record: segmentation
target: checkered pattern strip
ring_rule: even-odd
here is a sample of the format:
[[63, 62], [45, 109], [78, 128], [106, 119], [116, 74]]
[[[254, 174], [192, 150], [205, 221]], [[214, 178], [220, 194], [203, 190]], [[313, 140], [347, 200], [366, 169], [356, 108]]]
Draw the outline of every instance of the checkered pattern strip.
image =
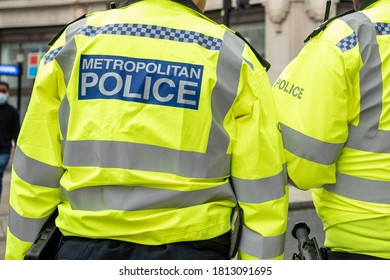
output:
[[59, 47], [59, 48], [52, 50], [45, 55], [44, 58], [44, 64], [46, 64], [52, 61], [58, 54], [62, 49], [64, 47]]
[[374, 26], [376, 31], [378, 35], [389, 35], [390, 33], [390, 24], [388, 23], [375, 23]]
[[207, 49], [212, 50], [219, 50], [222, 44], [222, 40], [217, 38], [211, 37], [197, 32], [164, 27], [160, 26], [140, 24], [111, 24], [99, 27], [87, 26], [83, 27], [78, 33], [79, 34], [91, 37], [101, 34], [120, 35], [132, 36], [147, 37], [151, 38], [175, 41], [187, 43], [195, 43]]
[[352, 33], [352, 34], [343, 39], [339, 41], [336, 45], [338, 47], [344, 52], [349, 50], [353, 48], [357, 45], [357, 35], [354, 33]]

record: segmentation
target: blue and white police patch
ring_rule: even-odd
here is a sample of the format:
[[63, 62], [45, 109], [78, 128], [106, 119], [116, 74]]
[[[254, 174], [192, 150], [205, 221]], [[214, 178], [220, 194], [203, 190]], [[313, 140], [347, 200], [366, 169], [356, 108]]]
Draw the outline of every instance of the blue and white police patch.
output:
[[82, 55], [80, 61], [79, 84], [79, 89], [78, 96], [79, 100], [102, 99], [116, 99], [126, 101], [185, 108], [198, 110], [203, 72], [203, 66], [199, 65], [157, 60], [133, 58], [118, 56], [94, 55]]

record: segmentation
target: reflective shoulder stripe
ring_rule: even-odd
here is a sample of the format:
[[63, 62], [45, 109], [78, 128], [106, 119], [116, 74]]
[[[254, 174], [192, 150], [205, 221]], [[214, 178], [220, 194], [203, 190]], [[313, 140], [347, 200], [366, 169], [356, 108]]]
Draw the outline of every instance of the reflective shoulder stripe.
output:
[[77, 32], [84, 26], [87, 20], [88, 19], [84, 18], [69, 26], [66, 32], [66, 43], [62, 50], [60, 51], [56, 57], [55, 57], [61, 68], [64, 75], [64, 80], [66, 85], [68, 85], [73, 68], [77, 51], [77, 48], [74, 37]]
[[237, 94], [240, 77], [241, 68], [243, 61], [242, 55], [245, 45], [243, 41], [229, 31], [225, 31], [224, 37], [219, 56], [217, 66], [217, 82], [213, 90], [211, 99], [212, 111], [212, 118], [213, 118], [210, 131], [207, 152], [220, 151], [226, 153], [227, 151], [230, 139], [223, 127], [223, 122], [225, 118], [232, 106]]
[[9, 229], [14, 236], [21, 240], [25, 242], [34, 242], [38, 235], [45, 222], [47, 221], [49, 217], [41, 218], [43, 219], [38, 219], [26, 218], [21, 216], [10, 206], [9, 213]]
[[382, 63], [376, 36], [379, 35], [388, 34], [389, 26], [378, 23], [373, 23], [363, 12], [359, 12], [340, 18], [346, 22], [357, 35], [357, 39], [359, 44], [360, 53], [363, 64], [359, 74], [360, 80], [360, 118], [358, 126], [350, 126], [348, 140], [345, 146], [369, 152], [390, 153], [390, 131], [379, 130], [379, 123], [382, 112], [383, 85], [382, 68]]
[[259, 259], [271, 259], [280, 256], [284, 253], [285, 239], [285, 234], [280, 235], [276, 236], [265, 237], [253, 231], [245, 226], [243, 226], [242, 231], [239, 249], [245, 253]]
[[[67, 43], [74, 37], [81, 27], [85, 25], [86, 21], [86, 19], [84, 15], [82, 18], [78, 19], [74, 22], [66, 27], [65, 41]], [[64, 46], [61, 46], [48, 52], [44, 57], [44, 64], [46, 64], [54, 60], [57, 56], [62, 50]]]
[[290, 152], [301, 158], [315, 162], [320, 164], [329, 165], [335, 163], [338, 159], [344, 145], [343, 143], [337, 144], [321, 141], [305, 135], [285, 125], [280, 124], [281, 131], [283, 136], [283, 143], [285, 148]]
[[65, 141], [67, 138], [68, 127], [70, 112], [70, 108], [68, 99], [66, 94], [65, 94], [62, 100], [60, 105], [58, 114], [60, 130], [62, 136]]
[[350, 176], [345, 174], [337, 173], [336, 184], [332, 185], [324, 185], [323, 188], [332, 193], [340, 195], [348, 198], [362, 201], [367, 202], [375, 203], [390, 204], [390, 182], [372, 180]]
[[[349, 127], [349, 135], [348, 140], [345, 147], [347, 147], [368, 152], [379, 153], [390, 153], [390, 131], [378, 130], [366, 127], [363, 124], [356, 127], [351, 125]], [[370, 138], [370, 131], [374, 134]]]
[[15, 150], [13, 168], [17, 175], [24, 181], [30, 184], [44, 187], [55, 188], [59, 188], [60, 184], [59, 182], [64, 172], [64, 168], [49, 165], [36, 160], [29, 157], [24, 154], [21, 149], [17, 146]]
[[278, 199], [283, 197], [286, 195], [286, 191], [285, 187], [287, 183], [287, 175], [285, 165], [283, 169], [279, 174], [274, 176], [256, 180], [246, 180], [234, 177], [232, 177], [233, 187], [235, 191], [237, 198], [240, 202], [253, 203], [260, 203]]
[[72, 191], [67, 191], [62, 188], [61, 193], [62, 197], [68, 200], [73, 210], [99, 211], [106, 210], [112, 210], [131, 211], [170, 208], [184, 208], [222, 200], [230, 201], [234, 204], [237, 202], [229, 184], [227, 183], [222, 185], [211, 188], [191, 191], [182, 191], [136, 186], [101, 186], [80, 188]]

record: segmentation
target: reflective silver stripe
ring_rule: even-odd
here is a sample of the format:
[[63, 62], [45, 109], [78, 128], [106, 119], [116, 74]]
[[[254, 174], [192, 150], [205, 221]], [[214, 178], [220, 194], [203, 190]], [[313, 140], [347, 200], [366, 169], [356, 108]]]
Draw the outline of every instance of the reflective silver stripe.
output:
[[182, 191], [154, 188], [138, 186], [101, 186], [81, 188], [71, 191], [67, 191], [62, 188], [61, 193], [62, 197], [70, 202], [72, 209], [77, 210], [95, 211], [106, 210], [113, 210], [130, 211], [169, 208], [182, 208], [199, 205], [210, 202], [227, 200], [236, 203], [235, 197], [230, 185], [228, 183], [212, 188], [190, 191]]
[[281, 131], [283, 136], [283, 142], [284, 146], [288, 151], [301, 158], [315, 162], [320, 164], [329, 165], [335, 163], [338, 159], [344, 145], [345, 144], [335, 144], [318, 140], [305, 135], [302, 133], [282, 124], [280, 124]]
[[[69, 26], [66, 31], [66, 44], [56, 57], [56, 59], [62, 70], [64, 77], [65, 85], [68, 86], [73, 69], [76, 56], [77, 50], [74, 37], [79, 30], [84, 26], [87, 20], [86, 18], [77, 21]], [[69, 102], [65, 93], [59, 109], [59, 119], [61, 132], [64, 139], [68, 138], [67, 137], [68, 126], [70, 110]], [[63, 152], [63, 146], [62, 149]]]
[[358, 126], [350, 126], [349, 133], [349, 137], [346, 146], [351, 148], [369, 152], [386, 153], [390, 153], [390, 131], [379, 131], [379, 123], [382, 110], [383, 80], [381, 69], [382, 65], [377, 39], [376, 24], [372, 23], [370, 19], [361, 12], [357, 12], [340, 18], [345, 21], [357, 35], [359, 44], [360, 53], [363, 64], [360, 73], [360, 118]]
[[372, 127], [366, 127], [362, 124], [357, 127], [350, 125], [349, 128], [349, 137], [346, 146], [350, 148], [376, 153], [390, 153], [390, 132], [382, 130], [376, 130]]
[[230, 155], [226, 154], [219, 154], [215, 155], [210, 153], [206, 154], [193, 152], [175, 150], [151, 145], [131, 143], [115, 141], [69, 141], [64, 144], [63, 166], [87, 166], [109, 168], [117, 168], [141, 170], [174, 174], [181, 176], [195, 178], [209, 178], [226, 177], [230, 175]]
[[344, 174], [337, 173], [336, 184], [332, 185], [325, 185], [322, 187], [332, 193], [340, 195], [348, 198], [367, 202], [376, 203], [390, 204], [390, 182], [381, 181], [377, 181], [368, 179], [360, 178]]
[[65, 140], [67, 137], [68, 125], [69, 121], [70, 109], [69, 103], [66, 95], [64, 95], [59, 108], [59, 120], [60, 130], [63, 137]]
[[17, 145], [16, 147], [14, 157], [14, 161], [13, 166], [15, 173], [24, 181], [30, 184], [44, 187], [55, 188], [60, 188], [60, 179], [64, 172], [64, 169], [61, 167], [57, 167], [43, 163], [27, 156], [22, 151]]
[[265, 237], [253, 231], [245, 226], [243, 226], [239, 249], [245, 253], [250, 255], [259, 259], [271, 259], [280, 256], [284, 253], [285, 239], [285, 234], [277, 236]]
[[279, 174], [274, 176], [262, 179], [254, 180], [246, 180], [234, 177], [232, 177], [233, 186], [238, 200], [241, 202], [252, 203], [260, 203], [264, 202], [278, 199], [284, 197], [286, 193], [287, 175], [285, 165], [283, 169]]
[[227, 133], [223, 127], [223, 122], [235, 99], [237, 94], [241, 68], [243, 60], [242, 55], [245, 45], [243, 41], [239, 39], [236, 35], [229, 31], [225, 31], [224, 37], [219, 56], [217, 67], [217, 82], [214, 89], [213, 89], [211, 102], [212, 108], [212, 115], [213, 117], [210, 132], [207, 153], [219, 151], [226, 153], [230, 139]]
[[41, 218], [43, 219], [37, 219], [27, 218], [20, 216], [11, 206], [9, 209], [9, 229], [11, 233], [19, 239], [26, 242], [34, 242], [38, 235], [45, 222], [47, 221], [49, 217]]
[[74, 35], [85, 25], [87, 19], [85, 18], [72, 24], [67, 28], [66, 33], [66, 43], [63, 48], [56, 57], [56, 59], [60, 66], [64, 75], [64, 80], [67, 87], [70, 80], [71, 73], [72, 75], [75, 60], [77, 51], [77, 47], [75, 43]]

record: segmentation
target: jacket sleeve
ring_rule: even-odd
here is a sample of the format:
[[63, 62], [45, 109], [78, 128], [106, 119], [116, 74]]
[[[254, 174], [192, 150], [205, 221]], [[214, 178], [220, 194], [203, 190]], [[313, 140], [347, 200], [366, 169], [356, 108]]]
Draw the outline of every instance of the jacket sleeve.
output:
[[239, 93], [233, 108], [233, 113], [236, 118], [236, 138], [232, 148], [232, 181], [239, 205], [242, 210], [242, 232], [238, 250], [238, 259], [283, 259], [284, 253], [285, 235], [287, 220], [288, 197], [286, 173], [284, 167], [284, 162], [281, 136], [278, 127], [275, 108], [272, 97], [272, 92], [268, 77], [265, 70], [252, 55], [249, 50], [244, 56], [244, 60], [241, 72], [241, 81], [239, 85]]
[[59, 124], [58, 119], [58, 112], [61, 100], [61, 94], [65, 94], [65, 85], [61, 71], [55, 60], [48, 59], [54, 50], [59, 49], [57, 44], [46, 55], [41, 62], [34, 86], [30, 103], [22, 125], [16, 146], [12, 170], [10, 194], [10, 207], [5, 259], [23, 259], [26, 253], [36, 239], [41, 228], [60, 202], [60, 185], [59, 181], [63, 173]]
[[348, 133], [348, 113], [351, 109], [348, 104], [348, 94], [351, 84], [346, 73], [349, 66], [345, 64], [340, 50], [330, 42], [316, 38], [307, 44], [295, 60], [291, 62], [281, 74], [273, 86], [273, 90], [279, 117], [287, 163], [288, 176], [294, 185], [305, 190], [317, 187], [322, 185], [335, 183], [336, 177], [336, 162], [347, 139]]

